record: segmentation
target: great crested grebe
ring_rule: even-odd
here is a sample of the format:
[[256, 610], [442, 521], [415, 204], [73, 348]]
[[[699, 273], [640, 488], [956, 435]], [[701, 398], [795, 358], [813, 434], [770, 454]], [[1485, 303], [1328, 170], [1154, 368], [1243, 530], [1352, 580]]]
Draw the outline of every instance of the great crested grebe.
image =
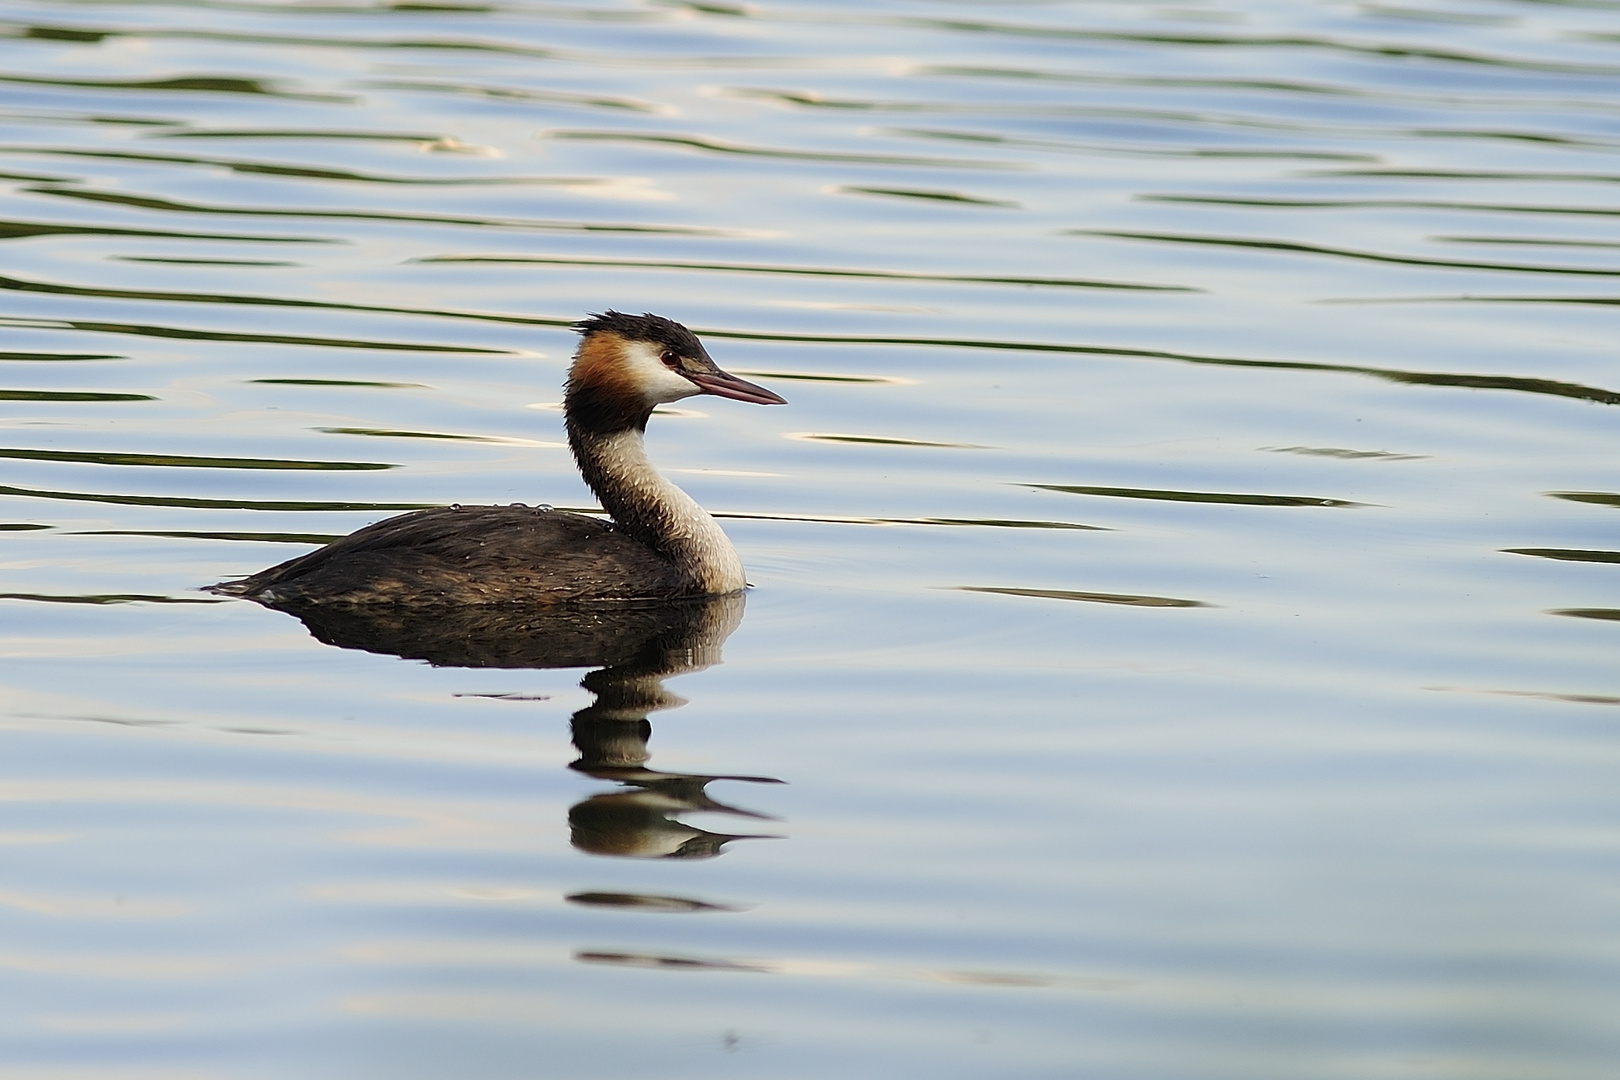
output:
[[467, 604], [667, 599], [731, 594], [747, 587], [739, 557], [715, 519], [655, 470], [646, 456], [643, 433], [654, 407], [702, 393], [760, 404], [786, 404], [780, 395], [718, 369], [697, 337], [682, 324], [651, 314], [631, 315], [609, 311], [574, 324], [583, 336], [566, 382], [564, 410], [569, 446], [585, 480], [613, 521], [529, 506], [454, 506], [413, 512], [375, 523], [313, 552], [240, 580], [210, 586], [212, 592], [247, 597], [272, 607], [293, 608], [324, 604]]

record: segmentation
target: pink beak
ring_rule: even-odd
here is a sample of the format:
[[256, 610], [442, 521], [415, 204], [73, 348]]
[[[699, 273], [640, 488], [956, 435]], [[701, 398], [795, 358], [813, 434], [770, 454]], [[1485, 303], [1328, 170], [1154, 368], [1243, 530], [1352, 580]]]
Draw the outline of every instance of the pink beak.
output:
[[758, 404], [788, 404], [784, 398], [765, 388], [716, 368], [711, 372], [698, 372], [682, 371], [683, 375], [697, 385], [702, 393]]

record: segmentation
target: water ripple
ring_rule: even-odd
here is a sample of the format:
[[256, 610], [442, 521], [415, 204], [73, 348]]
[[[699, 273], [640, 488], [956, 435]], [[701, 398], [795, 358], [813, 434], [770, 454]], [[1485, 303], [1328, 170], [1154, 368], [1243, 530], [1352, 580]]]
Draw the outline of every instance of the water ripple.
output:
[[1571, 501], [1596, 505], [1620, 507], [1620, 493], [1585, 491], [1550, 491], [1543, 493], [1550, 497]]
[[1012, 341], [1004, 340], [776, 333], [719, 329], [703, 329], [704, 336], [723, 339], [840, 344], [902, 345], [1129, 357], [1170, 360], [1203, 365], [1356, 374], [1407, 384], [1505, 390], [1586, 400], [1606, 404], [1620, 404], [1620, 392], [1556, 380], [1519, 376], [1415, 371], [1296, 360], [1271, 360], [1214, 356], [1125, 347]]
[[340, 103], [352, 101], [349, 97], [294, 92], [277, 86], [279, 80], [217, 75], [198, 75], [146, 80], [126, 80], [81, 78], [61, 78], [0, 74], [0, 82], [21, 85], [56, 86], [98, 90], [236, 94], [251, 95], [317, 102]]
[[418, 389], [425, 388], [425, 384], [372, 380], [350, 379], [293, 378], [260, 378], [246, 381], [252, 384], [261, 385], [281, 385], [315, 387], [338, 387], [400, 389]]
[[577, 892], [564, 897], [567, 901], [581, 906], [660, 913], [735, 912], [749, 910], [747, 905], [719, 904], [687, 898], [640, 893], [608, 892]]
[[426, 509], [440, 504], [416, 502], [343, 502], [300, 500], [258, 500], [127, 494], [71, 492], [0, 485], [0, 496], [137, 506], [284, 511], [359, 511], [373, 512]]
[[1543, 548], [1509, 548], [1501, 550], [1505, 553], [1510, 553], [1560, 561], [1568, 561], [1588, 563], [1620, 563], [1620, 551]]
[[[324, 545], [341, 538], [343, 534], [190, 530], [103, 529], [99, 530], [75, 530], [72, 535], [99, 536], [139, 536], [184, 539], [199, 539], [238, 542], [271, 543], [286, 543]], [[41, 529], [50, 526], [36, 526]]]
[[395, 213], [380, 211], [270, 208], [258, 206], [203, 205], [156, 197], [58, 187], [40, 186], [26, 189], [35, 194], [177, 213], [295, 219], [318, 219], [403, 222], [501, 229], [517, 229], [556, 232], [652, 234], [678, 236], [740, 236], [744, 234], [736, 230], [709, 227], [482, 217], [460, 215]]
[[[266, 307], [312, 308], [325, 310], [422, 315], [533, 325], [571, 327], [573, 319], [494, 315], [485, 313], [441, 311], [242, 294], [155, 291], [69, 285], [0, 276], [0, 290], [114, 299]], [[244, 335], [207, 331], [184, 331], [176, 328], [144, 327], [153, 336], [203, 336], [218, 340], [256, 341], [409, 351], [481, 353], [491, 355], [507, 355], [508, 350], [468, 347], [249, 334]], [[51, 325], [57, 320], [8, 320], [17, 325]], [[124, 324], [72, 323], [75, 329], [92, 329]], [[115, 332], [137, 332], [126, 328]]]
[[1606, 608], [1570, 608], [1568, 609], [1549, 609], [1547, 613], [1557, 615], [1584, 619], [1604, 621], [1620, 621], [1620, 609]]
[[1287, 447], [1266, 447], [1260, 448], [1268, 452], [1300, 454], [1310, 456], [1336, 458], [1344, 460], [1360, 460], [1407, 461], [1428, 459], [1430, 455], [1396, 453], [1388, 451], [1361, 451], [1343, 448], [1292, 446]]
[[1024, 484], [1029, 488], [1067, 493], [1147, 500], [1263, 506], [1310, 507], [1362, 507], [1370, 504], [1328, 498], [1258, 494], [1245, 494], [1109, 487], [1080, 485]]
[[971, 443], [930, 441], [888, 436], [801, 432], [784, 433], [783, 437], [814, 441], [841, 443], [928, 448], [970, 449], [989, 449], [989, 447]]
[[1620, 208], [1466, 202], [1462, 201], [1376, 198], [1349, 199], [1339, 198], [1286, 198], [1228, 197], [1161, 194], [1138, 194], [1132, 197], [1138, 201], [1276, 209], [1421, 209], [1449, 211], [1604, 217], [1620, 216]]
[[1556, 267], [1527, 264], [1449, 260], [1361, 251], [1284, 240], [1105, 230], [1067, 230], [1069, 235], [1099, 236], [1167, 243], [1279, 251], [1402, 265], [1537, 274], [1613, 277], [1620, 276], [1620, 269], [1577, 267]]
[[1030, 167], [1018, 162], [960, 158], [936, 158], [851, 152], [826, 152], [746, 145], [695, 135], [673, 135], [616, 131], [554, 130], [545, 133], [545, 137], [553, 139], [583, 140], [667, 145], [717, 154], [814, 162], [900, 167], [956, 169], [1024, 170]]
[[[22, 146], [0, 147], [0, 153], [148, 163], [190, 165], [224, 169], [235, 173], [328, 181], [402, 185], [453, 186], [546, 185], [573, 187], [612, 184], [608, 179], [585, 177], [514, 176], [419, 177], [363, 173], [352, 170], [237, 159], [146, 152]], [[63, 178], [43, 177], [21, 177], [17, 179], [61, 182]]]
[[1109, 531], [1106, 527], [1055, 521], [983, 518], [841, 516], [755, 511], [734, 511], [716, 510], [712, 516], [722, 519], [779, 521], [880, 526], [906, 525], [951, 526], [1052, 530]]
[[241, 139], [328, 140], [365, 143], [370, 142], [411, 144], [420, 149], [448, 149], [460, 144], [448, 135], [357, 129], [323, 128], [243, 128], [175, 127], [170, 129], [151, 132], [148, 137], [154, 138], [203, 139]]
[[204, 233], [119, 227], [88, 223], [28, 222], [15, 220], [0, 221], [0, 240], [8, 240], [50, 236], [105, 236], [136, 237], [171, 240], [196, 240], [250, 243], [268, 242], [275, 243], [334, 244], [340, 241], [323, 237], [301, 237], [281, 235], [255, 235]]
[[950, 283], [1012, 285], [1061, 288], [1109, 289], [1163, 292], [1198, 292], [1203, 290], [1185, 286], [1136, 283], [1093, 279], [903, 271], [782, 265], [568, 256], [502, 255], [427, 256], [416, 261], [431, 263], [478, 263], [498, 265], [551, 265], [617, 268], [688, 270], [728, 273]]
[[1073, 40], [1158, 45], [1188, 46], [1198, 48], [1313, 50], [1392, 60], [1418, 59], [1461, 65], [1522, 71], [1620, 78], [1620, 66], [1538, 60], [1391, 42], [1360, 42], [1308, 35], [1234, 35], [1102, 30], [1017, 24], [987, 21], [912, 17], [895, 20], [898, 24], [979, 34], [991, 34], [1054, 40]]
[[1014, 201], [975, 196], [956, 191], [913, 189], [848, 185], [838, 185], [831, 190], [841, 193], [919, 200], [952, 204], [1006, 208], [1019, 208], [1020, 204]]
[[1168, 608], [1205, 608], [1215, 606], [1202, 601], [1167, 597], [1049, 589], [972, 586], [956, 586], [958, 591], [1036, 598], [1065, 600], [1137, 607]]
[[222, 599], [139, 594], [46, 594], [0, 592], [0, 600], [10, 600], [61, 604], [102, 606], [135, 603], [147, 603], [181, 605], [207, 605], [230, 602]]
[[618, 96], [577, 94], [521, 88], [418, 80], [374, 80], [361, 84], [371, 88], [472, 96], [507, 101], [518, 101], [647, 114], [665, 114], [672, 111], [656, 103]]
[[340, 461], [321, 461], [170, 455], [166, 454], [0, 448], [0, 459], [12, 459], [87, 463], [128, 466], [309, 471], [371, 471], [398, 468], [393, 464]]
[[351, 435], [372, 437], [462, 441], [516, 445], [558, 447], [566, 444], [544, 443], [507, 437], [487, 436], [414, 430], [352, 427], [321, 427], [314, 429], [327, 434]]
[[[1372, 162], [1381, 160], [1380, 155], [1361, 152], [1288, 147], [1264, 148], [1233, 148], [1182, 146], [1164, 146], [1146, 143], [1116, 143], [1068, 139], [1020, 137], [997, 133], [950, 129], [895, 127], [882, 129], [883, 133], [903, 137], [998, 145], [1075, 154], [1154, 158], [1183, 158], [1242, 161], [1314, 161], [1318, 160]], [[1129, 112], [1132, 119], [1198, 119], [1190, 115], [1144, 114], [1137, 109]], [[1094, 110], [1099, 114], [1123, 117], [1124, 110]]]
[[[203, 41], [250, 45], [282, 45], [300, 48], [448, 51], [477, 52], [549, 60], [560, 55], [553, 50], [517, 45], [507, 42], [429, 38], [368, 39], [356, 37], [328, 37], [147, 27], [128, 30], [110, 28], [52, 27], [33, 25], [22, 35], [33, 39], [97, 43], [106, 39], [125, 37], [156, 40]], [[66, 85], [108, 86], [138, 89], [183, 89], [233, 93], [273, 93], [267, 89], [242, 89], [272, 83], [276, 80], [243, 79], [223, 76], [191, 76], [162, 80], [126, 83], [108, 82], [70, 82]], [[348, 102], [349, 98], [282, 94], [276, 96], [303, 97], [311, 100]], [[306, 14], [319, 9], [300, 5], [300, 11]]]
[[1601, 173], [1487, 170], [1483, 169], [1451, 169], [1379, 168], [1375, 169], [1344, 169], [1311, 171], [1304, 175], [1326, 178], [1421, 179], [1456, 181], [1499, 181], [1532, 182], [1620, 183], [1620, 174]]
[[[70, 330], [172, 339], [292, 345], [424, 353], [459, 353], [493, 355], [510, 355], [509, 351], [479, 347], [372, 341], [292, 335], [234, 332], [185, 328], [146, 324], [122, 323], [84, 320], [35, 319], [0, 316], [0, 326]], [[120, 398], [116, 400], [151, 400], [143, 396], [136, 398]], [[325, 306], [317, 304], [293, 304], [288, 306]]]
[[144, 394], [112, 392], [30, 390], [16, 389], [0, 389], [0, 400], [13, 401], [92, 402], [118, 402], [151, 401], [158, 400], [153, 396]]

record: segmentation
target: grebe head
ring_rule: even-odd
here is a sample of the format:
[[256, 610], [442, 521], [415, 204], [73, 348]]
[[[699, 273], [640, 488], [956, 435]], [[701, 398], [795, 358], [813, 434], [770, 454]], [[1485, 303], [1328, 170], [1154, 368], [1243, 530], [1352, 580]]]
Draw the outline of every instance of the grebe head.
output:
[[695, 334], [679, 323], [652, 314], [630, 315], [609, 310], [573, 324], [583, 337], [568, 377], [564, 408], [571, 422], [588, 431], [607, 432], [644, 427], [653, 407], [699, 394], [709, 394], [759, 404], [787, 404], [784, 398], [762, 387], [725, 372], [714, 363]]

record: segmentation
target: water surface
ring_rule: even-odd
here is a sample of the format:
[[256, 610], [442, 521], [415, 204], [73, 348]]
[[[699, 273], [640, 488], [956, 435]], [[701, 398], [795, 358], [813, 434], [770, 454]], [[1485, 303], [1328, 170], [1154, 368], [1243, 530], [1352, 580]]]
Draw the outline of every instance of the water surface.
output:
[[[18, 1076], [313, 1077], [1606, 1077], [1614, 1070], [1620, 821], [1615, 329], [1620, 253], [1620, 3], [1438, 0], [1414, 4], [1074, 2], [281, 4], [113, 1], [0, 7], [0, 680], [0, 957], [7, 1067]], [[401, 509], [456, 502], [594, 506], [564, 449], [557, 403], [578, 317], [608, 308], [662, 313], [698, 329], [718, 362], [789, 397], [781, 410], [696, 398], [653, 418], [655, 457], [727, 525], [756, 587], [735, 606], [617, 628], [612, 649], [535, 654], [531, 632], [495, 624], [477, 651], [446, 652], [409, 624], [369, 638], [200, 592]]]

